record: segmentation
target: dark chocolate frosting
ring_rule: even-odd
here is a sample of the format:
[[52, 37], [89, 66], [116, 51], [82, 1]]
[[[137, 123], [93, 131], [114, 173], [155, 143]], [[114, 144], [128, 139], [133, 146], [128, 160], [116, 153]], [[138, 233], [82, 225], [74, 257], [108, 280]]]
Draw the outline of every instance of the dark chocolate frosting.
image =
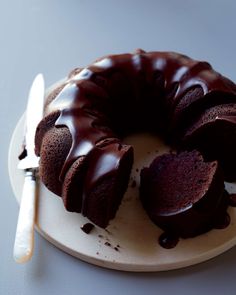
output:
[[[173, 146], [183, 149], [185, 143], [183, 135], [211, 121], [214, 125], [222, 125], [221, 122], [231, 122], [224, 128], [220, 128], [221, 135], [228, 131], [226, 136], [227, 146], [232, 148], [227, 154], [220, 151], [220, 157], [215, 157], [219, 161], [226, 162], [224, 173], [230, 166], [229, 173], [236, 166], [231, 164], [231, 157], [236, 163], [235, 150], [236, 142], [232, 144], [231, 138], [234, 133], [236, 120], [234, 109], [236, 102], [236, 87], [234, 83], [214, 70], [209, 63], [192, 59], [185, 55], [172, 52], [146, 52], [141, 49], [132, 54], [109, 55], [101, 58], [85, 68], [75, 68], [48, 96], [45, 105], [45, 116], [38, 126], [35, 140], [36, 152], [41, 158], [40, 169], [39, 173], [46, 186], [52, 191], [61, 196], [68, 211], [80, 212], [100, 227], [106, 227], [110, 219], [114, 217], [128, 184], [133, 161], [133, 150], [131, 146], [122, 143], [123, 136], [133, 132], [149, 131], [159, 135]], [[170, 239], [164, 237], [165, 243], [169, 241], [172, 247], [176, 242], [172, 235]], [[216, 148], [209, 144], [211, 155]], [[212, 136], [218, 137], [218, 127]], [[197, 149], [196, 143], [191, 149]]]
[[[73, 71], [68, 78], [66, 85], [53, 101], [48, 107], [48, 111], [61, 110], [61, 113], [55, 124], [57, 127], [62, 126], [67, 126], [72, 136], [72, 146], [62, 171], [63, 176], [70, 165], [75, 159], [88, 153], [100, 141], [105, 138], [114, 137], [115, 134], [106, 121], [111, 122], [113, 117], [117, 118], [116, 111], [118, 107], [121, 113], [120, 120], [131, 117], [126, 120], [123, 128], [129, 129], [129, 121], [142, 117], [142, 121], [148, 120], [149, 114], [144, 112], [145, 108], [146, 97], [140, 97], [140, 88], [142, 84], [151, 85], [158, 88], [158, 92], [166, 97], [165, 102], [166, 109], [169, 111], [178, 103], [187, 91], [196, 86], [200, 86], [203, 90], [204, 95], [215, 92], [228, 93], [236, 95], [236, 89], [235, 84], [212, 69], [209, 63], [193, 60], [187, 56], [172, 52], [146, 52], [139, 50], [132, 54], [109, 55], [98, 60], [86, 68]], [[119, 87], [114, 85], [114, 77], [118, 72], [121, 81], [128, 81], [129, 89], [126, 90], [130, 97], [124, 99], [115, 97], [114, 93], [119, 92], [119, 88], [128, 86], [118, 82]], [[156, 80], [159, 82], [155, 85]], [[116, 106], [114, 109], [113, 102]]]

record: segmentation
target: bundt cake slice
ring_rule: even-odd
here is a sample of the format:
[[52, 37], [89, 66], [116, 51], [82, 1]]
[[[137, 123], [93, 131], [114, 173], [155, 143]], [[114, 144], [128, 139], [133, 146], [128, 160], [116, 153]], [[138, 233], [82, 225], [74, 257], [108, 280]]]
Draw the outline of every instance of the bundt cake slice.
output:
[[147, 213], [152, 221], [169, 234], [185, 238], [189, 237], [193, 237], [214, 228], [217, 218], [225, 214], [227, 206], [227, 201], [224, 192], [224, 184], [223, 175], [217, 162], [205, 162], [199, 152], [195, 150], [190, 152], [185, 151], [178, 154], [166, 154], [159, 156], [151, 163], [150, 167], [142, 169], [141, 174], [140, 195], [141, 201]]
[[108, 139], [99, 144], [85, 157], [81, 157], [75, 161], [66, 174], [63, 184], [62, 195], [65, 207], [69, 211], [81, 213], [97, 225], [103, 228], [107, 226], [110, 220], [114, 218], [116, 212], [121, 202], [123, 196], [127, 188], [130, 173], [133, 162], [133, 151], [131, 146], [121, 144], [117, 139]]
[[192, 125], [187, 128], [182, 138], [182, 147], [189, 150], [195, 148], [202, 152], [207, 161], [218, 160], [224, 172], [224, 176], [226, 180], [231, 181], [235, 180], [236, 176], [236, 137], [236, 104], [224, 104], [205, 110], [199, 118], [192, 123]]
[[200, 73], [203, 78], [205, 73], [206, 76], [211, 76], [211, 73], [215, 73], [211, 81], [213, 85], [211, 90], [204, 93], [204, 86], [198, 84], [190, 88], [181, 98], [171, 111], [169, 117], [169, 131], [171, 138], [172, 143], [176, 142], [181, 143], [181, 136], [183, 135], [183, 131], [191, 125], [205, 110], [216, 106], [225, 104], [236, 103], [236, 87], [234, 83], [225, 77], [222, 76], [218, 73], [212, 70], [213, 71], [204, 71]]
[[119, 142], [113, 142], [97, 145], [89, 154], [87, 158], [88, 163], [87, 172], [84, 183], [82, 203], [82, 214], [90, 219], [94, 223], [103, 228], [107, 226], [110, 220], [114, 218], [128, 185], [130, 175], [133, 162], [133, 149], [131, 146], [122, 144]]

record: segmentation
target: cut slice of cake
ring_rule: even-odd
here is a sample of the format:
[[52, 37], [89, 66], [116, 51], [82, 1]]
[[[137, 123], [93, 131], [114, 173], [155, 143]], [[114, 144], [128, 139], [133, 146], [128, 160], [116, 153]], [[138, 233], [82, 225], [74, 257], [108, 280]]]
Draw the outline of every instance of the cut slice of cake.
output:
[[144, 168], [141, 172], [140, 197], [144, 208], [152, 221], [166, 232], [172, 236], [177, 236], [185, 238], [189, 237], [193, 237], [214, 228], [218, 217], [226, 214], [227, 204], [228, 204], [227, 197], [224, 193], [224, 184], [223, 175], [217, 162], [205, 162], [202, 156], [197, 150], [189, 152], [184, 151], [178, 154], [165, 154], [154, 159], [149, 168]]

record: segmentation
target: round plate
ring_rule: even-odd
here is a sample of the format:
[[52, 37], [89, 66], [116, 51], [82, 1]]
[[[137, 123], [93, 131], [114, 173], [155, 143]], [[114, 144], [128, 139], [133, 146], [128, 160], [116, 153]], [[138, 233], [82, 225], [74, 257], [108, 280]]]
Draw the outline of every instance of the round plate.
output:
[[[158, 138], [147, 134], [140, 134], [127, 137], [125, 142], [132, 144], [135, 150], [135, 160], [129, 186], [114, 220], [112, 220], [106, 230], [96, 227], [88, 234], [84, 233], [80, 227], [89, 221], [80, 214], [67, 212], [64, 208], [61, 199], [46, 189], [42, 183], [39, 183], [39, 193], [37, 209], [36, 228], [40, 234], [53, 244], [64, 251], [78, 258], [93, 264], [108, 268], [127, 271], [160, 271], [180, 268], [195, 264], [212, 258], [227, 250], [236, 244], [236, 209], [229, 206], [229, 213], [231, 217], [231, 224], [225, 229], [217, 230], [213, 230], [196, 238], [180, 240], [176, 247], [172, 249], [165, 249], [159, 246], [158, 242], [158, 238], [162, 231], [149, 220], [140, 203], [138, 196], [139, 177], [140, 169], [149, 164], [155, 156], [169, 150]], [[24, 124], [24, 117], [23, 115], [16, 127], [12, 137], [9, 152], [9, 174], [14, 193], [18, 201], [20, 200], [24, 177], [24, 172], [17, 169], [18, 157], [22, 144]], [[236, 192], [236, 184], [226, 184], [228, 192]]]

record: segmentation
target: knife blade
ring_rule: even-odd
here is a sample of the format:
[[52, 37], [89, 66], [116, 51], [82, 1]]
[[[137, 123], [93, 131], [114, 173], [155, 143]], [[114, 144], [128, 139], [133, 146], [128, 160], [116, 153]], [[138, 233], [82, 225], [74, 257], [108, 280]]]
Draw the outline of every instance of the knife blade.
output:
[[37, 179], [36, 175], [39, 163], [39, 158], [35, 154], [35, 148], [34, 139], [37, 126], [43, 116], [44, 96], [45, 88], [43, 74], [38, 74], [35, 78], [30, 88], [26, 112], [25, 127], [25, 141], [26, 157], [20, 160], [18, 164], [18, 169], [23, 169], [25, 173], [24, 178], [24, 182], [17, 225], [15, 239], [13, 254], [15, 261], [19, 263], [27, 262], [32, 257], [34, 244], [34, 230], [36, 199], [36, 183]]

